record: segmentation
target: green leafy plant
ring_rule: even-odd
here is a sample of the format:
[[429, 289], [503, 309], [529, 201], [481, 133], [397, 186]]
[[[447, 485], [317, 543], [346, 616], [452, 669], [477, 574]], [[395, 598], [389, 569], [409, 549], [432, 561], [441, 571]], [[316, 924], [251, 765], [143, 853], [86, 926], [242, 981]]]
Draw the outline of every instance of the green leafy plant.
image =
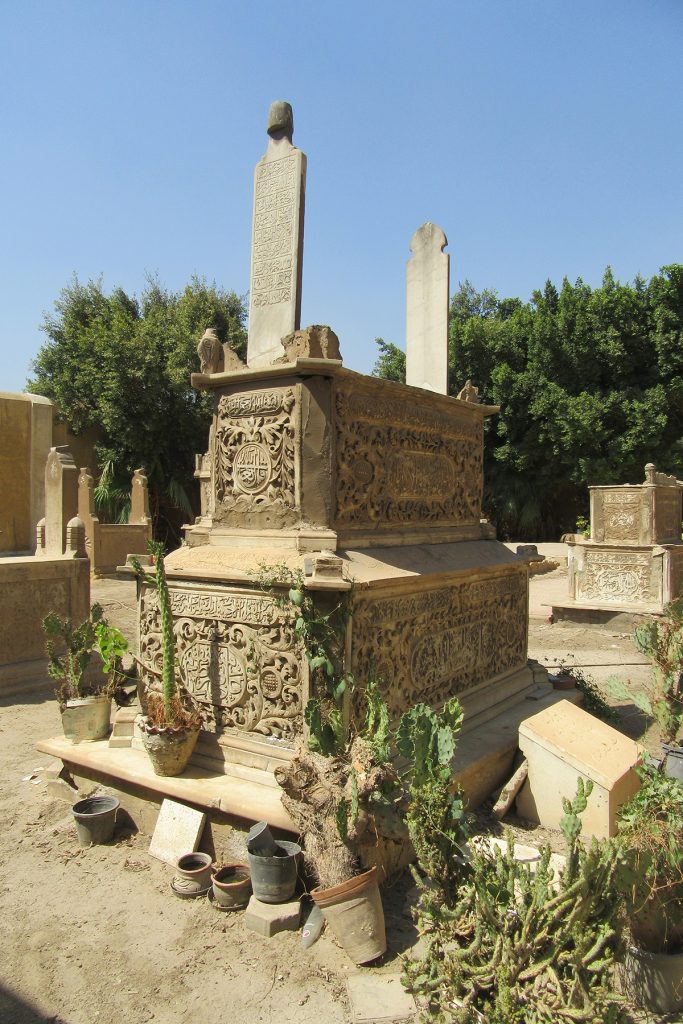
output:
[[491, 1024], [556, 1024], [560, 1021], [588, 1024], [614, 1023], [628, 1020], [621, 997], [612, 990], [611, 971], [621, 945], [615, 883], [617, 857], [614, 843], [593, 841], [587, 849], [580, 844], [581, 818], [591, 788], [581, 784], [573, 801], [565, 800], [562, 828], [567, 846], [566, 868], [559, 875], [553, 870], [551, 846], [542, 846], [535, 870], [516, 861], [511, 834], [505, 851], [472, 846], [466, 867], [454, 864], [451, 869], [455, 879], [444, 883], [430, 878], [418, 904], [418, 924], [424, 940], [424, 953], [405, 962], [405, 987], [427, 1000], [423, 1020], [471, 1024], [482, 1019]]
[[616, 725], [619, 721], [619, 714], [606, 700], [602, 692], [593, 678], [578, 668], [561, 660], [558, 665], [558, 674], [566, 672], [574, 679], [576, 688], [583, 695], [582, 706], [584, 710], [605, 722], [609, 724]]
[[629, 802], [620, 807], [618, 817], [618, 839], [621, 852], [619, 882], [624, 907], [635, 941], [652, 952], [677, 952], [683, 942], [683, 786], [675, 779], [669, 777], [657, 766], [646, 763], [637, 769], [641, 782], [641, 787]]
[[614, 696], [631, 701], [660, 725], [663, 742], [674, 743], [683, 723], [683, 696], [681, 692], [681, 674], [683, 670], [683, 599], [679, 598], [666, 605], [663, 616], [649, 621], [634, 630], [633, 639], [638, 650], [652, 659], [653, 665], [652, 681], [645, 692], [635, 689], [619, 677], [611, 677], [607, 682]]
[[408, 765], [402, 773], [402, 782], [407, 785], [409, 799], [406, 820], [409, 834], [420, 866], [427, 875], [445, 888], [458, 881], [455, 865], [461, 862], [468, 831], [463, 800], [459, 791], [453, 786], [452, 767], [458, 735], [463, 721], [463, 710], [457, 699], [453, 698], [445, 704], [440, 714], [421, 702], [402, 715], [396, 734], [397, 750]]
[[[95, 602], [91, 609], [89, 618], [75, 627], [70, 618], [51, 613], [44, 618], [42, 624], [47, 638], [48, 672], [60, 684], [57, 690], [58, 701], [62, 710], [68, 700], [100, 693], [111, 696], [118, 682], [124, 678], [121, 661], [128, 648], [126, 639], [117, 628], [110, 626], [104, 617], [102, 606]], [[100, 654], [105, 680], [88, 679], [86, 674], [96, 650]]]
[[580, 515], [576, 517], [576, 532], [580, 534], [585, 538], [590, 538], [591, 530], [590, 520], [584, 516]]
[[[164, 564], [164, 546], [161, 542], [148, 541], [148, 550], [154, 562], [154, 574], [147, 572], [137, 558], [132, 558], [131, 563], [138, 578], [157, 592], [159, 604], [161, 625], [162, 643], [161, 695], [151, 691], [147, 695], [147, 718], [156, 728], [189, 729], [198, 728], [201, 723], [201, 716], [198, 710], [187, 706], [187, 698], [183, 701], [179, 684], [176, 678], [175, 647], [175, 639], [169, 593]], [[150, 671], [150, 666], [142, 665], [145, 671]]]

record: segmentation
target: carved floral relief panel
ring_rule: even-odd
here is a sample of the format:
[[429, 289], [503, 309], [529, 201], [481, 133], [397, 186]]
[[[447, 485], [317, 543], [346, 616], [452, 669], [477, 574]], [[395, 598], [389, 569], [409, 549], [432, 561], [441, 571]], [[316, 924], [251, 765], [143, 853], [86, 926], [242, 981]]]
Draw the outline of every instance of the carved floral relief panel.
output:
[[[200, 705], [205, 718], [204, 727], [207, 731], [228, 733], [232, 731], [291, 742], [302, 730], [302, 669], [295, 652], [295, 636], [283, 613], [269, 597], [245, 591], [226, 592], [225, 588], [215, 589], [205, 587], [201, 589], [171, 589], [170, 594], [176, 640], [177, 670], [183, 685]], [[158, 687], [162, 665], [162, 651], [160, 613], [156, 591], [145, 588], [142, 593], [140, 611], [140, 659], [150, 668], [144, 677], [150, 685]]]
[[527, 658], [527, 576], [517, 572], [471, 582], [463, 581], [442, 588], [401, 596], [379, 598], [360, 596], [354, 601], [353, 622], [354, 671], [358, 678], [365, 678], [372, 668], [394, 717], [421, 701], [435, 706], [492, 678], [524, 666]]
[[583, 568], [575, 573], [576, 600], [623, 603], [653, 602], [660, 599], [652, 579], [653, 562], [649, 553], [621, 551], [607, 551], [599, 550], [585, 550]]
[[338, 527], [362, 527], [382, 525], [466, 525], [480, 522], [483, 482], [483, 420], [455, 407], [448, 411], [430, 404], [427, 395], [422, 406], [407, 406], [405, 399], [383, 394], [381, 388], [361, 390], [355, 384], [339, 382], [336, 395], [336, 523]]
[[640, 534], [641, 504], [641, 491], [604, 491], [602, 501], [602, 512], [604, 519], [604, 540], [610, 540], [638, 543]]
[[224, 395], [219, 399], [214, 434], [214, 477], [215, 497], [214, 520], [231, 525], [250, 526], [249, 515], [256, 514], [257, 519], [267, 516], [276, 520], [279, 525], [287, 525], [297, 521], [298, 515], [295, 487], [296, 397], [295, 388], [278, 388], [271, 390]]

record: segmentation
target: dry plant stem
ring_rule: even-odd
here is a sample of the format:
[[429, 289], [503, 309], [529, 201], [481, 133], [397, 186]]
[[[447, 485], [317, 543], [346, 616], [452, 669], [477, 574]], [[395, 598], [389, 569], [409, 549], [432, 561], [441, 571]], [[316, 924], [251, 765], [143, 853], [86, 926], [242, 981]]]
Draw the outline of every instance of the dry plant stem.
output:
[[[308, 750], [302, 740], [299, 744], [295, 756], [289, 764], [276, 769], [275, 776], [283, 791], [282, 802], [305, 840], [306, 860], [324, 889], [342, 883], [354, 875], [357, 867], [356, 846], [370, 825], [371, 817], [363, 808], [364, 801], [390, 777], [393, 771], [390, 765], [377, 766], [373, 761], [372, 749], [367, 741], [357, 736], [351, 745], [349, 758], [328, 757]], [[352, 773], [356, 778], [358, 801], [360, 808], [356, 822], [349, 827], [346, 843], [340, 838], [335, 815], [341, 800], [352, 801]]]

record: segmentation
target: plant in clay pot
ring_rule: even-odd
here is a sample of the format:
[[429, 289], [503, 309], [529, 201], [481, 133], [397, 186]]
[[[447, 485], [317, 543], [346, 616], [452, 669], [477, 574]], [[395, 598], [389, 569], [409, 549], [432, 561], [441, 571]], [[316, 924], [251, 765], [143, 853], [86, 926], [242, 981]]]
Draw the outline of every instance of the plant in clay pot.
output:
[[[128, 648], [127, 642], [119, 630], [111, 626], [104, 617], [102, 607], [97, 603], [92, 606], [89, 618], [75, 627], [70, 619], [51, 613], [44, 618], [42, 625], [47, 638], [48, 672], [59, 684], [56, 691], [65, 736], [74, 742], [95, 741], [107, 735], [110, 723], [111, 699], [117, 687], [126, 677], [122, 669], [122, 659]], [[101, 672], [91, 661], [97, 652], [101, 660]]]
[[[151, 761], [155, 774], [162, 776], [173, 776], [181, 774], [190, 758], [199, 735], [202, 721], [200, 712], [191, 705], [189, 695], [183, 691], [176, 678], [175, 651], [175, 641], [170, 600], [164, 565], [164, 549], [162, 543], [151, 541], [147, 545], [154, 562], [155, 571], [154, 576], [143, 569], [138, 559], [131, 559], [131, 563], [138, 578], [157, 591], [160, 613], [162, 641], [161, 693], [155, 690], [147, 690], [145, 694], [146, 715], [142, 716], [140, 722], [143, 735], [143, 743]], [[149, 665], [141, 665], [145, 671], [153, 671]]]

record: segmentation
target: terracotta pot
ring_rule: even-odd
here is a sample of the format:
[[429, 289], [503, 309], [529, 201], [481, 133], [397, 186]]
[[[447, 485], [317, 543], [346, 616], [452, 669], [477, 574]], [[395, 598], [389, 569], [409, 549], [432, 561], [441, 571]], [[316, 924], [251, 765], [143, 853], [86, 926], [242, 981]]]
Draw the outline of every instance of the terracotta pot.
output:
[[143, 745], [149, 756], [155, 775], [167, 777], [180, 775], [185, 769], [194, 749], [200, 732], [200, 728], [190, 729], [150, 729], [143, 718], [141, 724]]
[[364, 964], [381, 956], [387, 949], [383, 909], [377, 881], [377, 869], [374, 865], [370, 870], [345, 882], [327, 889], [317, 888], [311, 892], [311, 896], [320, 909], [335, 937], [355, 964]]
[[239, 863], [223, 865], [212, 876], [213, 895], [217, 904], [224, 908], [231, 909], [239, 909], [245, 907], [248, 903], [251, 891], [251, 880], [248, 865]]
[[101, 695], [73, 699], [66, 702], [66, 706], [61, 713], [62, 725], [65, 737], [74, 743], [85, 742], [92, 742], [102, 739], [108, 735], [110, 728], [111, 702], [109, 697]]
[[179, 895], [196, 896], [205, 894], [211, 886], [211, 877], [214, 866], [210, 854], [195, 852], [181, 856], [177, 862], [176, 873], [173, 880], [173, 888]]

